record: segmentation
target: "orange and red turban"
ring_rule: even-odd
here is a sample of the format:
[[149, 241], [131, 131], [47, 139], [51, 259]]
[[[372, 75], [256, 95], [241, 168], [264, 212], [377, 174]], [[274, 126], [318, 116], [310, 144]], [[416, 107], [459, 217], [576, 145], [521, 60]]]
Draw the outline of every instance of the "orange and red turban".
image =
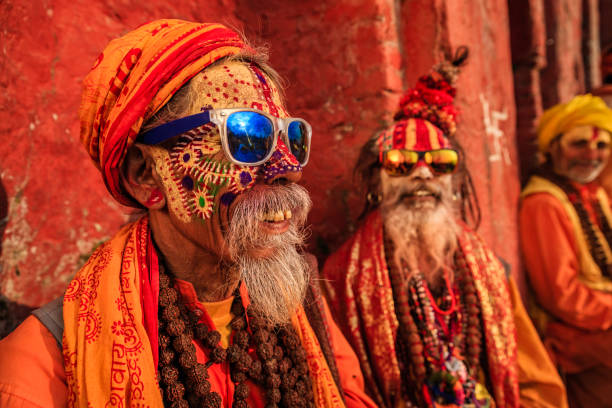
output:
[[380, 153], [393, 149], [419, 150], [419, 151], [440, 149], [450, 147], [450, 142], [448, 137], [453, 136], [456, 130], [457, 111], [454, 105], [456, 90], [453, 86], [451, 78], [433, 70], [430, 74], [421, 77], [414, 88], [408, 90], [400, 100], [398, 111], [394, 116], [395, 123], [378, 135], [378, 144]]
[[119, 178], [120, 166], [128, 150], [135, 140], [143, 123], [165, 105], [175, 93], [190, 79], [211, 64], [221, 58], [238, 53], [247, 47], [237, 33], [219, 24], [195, 23], [178, 20], [158, 20], [146, 24], [120, 38], [111, 41], [96, 61], [91, 71], [85, 78], [80, 113], [80, 138], [94, 162], [101, 172], [106, 185], [113, 197], [123, 204], [132, 206], [137, 205], [122, 188]]

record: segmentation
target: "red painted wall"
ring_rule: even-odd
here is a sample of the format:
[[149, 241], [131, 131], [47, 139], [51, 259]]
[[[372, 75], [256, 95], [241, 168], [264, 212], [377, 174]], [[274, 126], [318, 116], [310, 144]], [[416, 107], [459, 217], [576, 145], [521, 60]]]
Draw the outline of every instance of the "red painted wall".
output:
[[309, 120], [314, 127], [313, 156], [303, 180], [313, 197], [311, 250], [322, 260], [351, 234], [362, 205], [352, 180], [352, 169], [361, 144], [389, 122], [402, 91], [440, 59], [444, 50], [466, 44], [471, 50], [470, 61], [459, 78], [457, 103], [462, 113], [458, 135], [468, 154], [468, 164], [476, 183], [483, 215], [481, 234], [518, 275], [516, 205], [519, 189], [515, 131], [515, 111], [508, 8], [505, 0], [340, 0], [336, 1], [222, 0], [204, 2], [143, 0], [66, 0], [21, 2], [8, 0], [0, 1], [0, 41], [2, 45], [0, 79], [0, 179], [6, 191], [8, 211], [0, 256], [0, 293], [8, 299], [28, 305], [38, 305], [60, 294], [67, 282], [95, 245], [112, 235], [129, 217], [129, 212], [113, 202], [78, 141], [77, 111], [80, 97], [80, 82], [107, 41], [150, 19], [169, 17], [203, 21], [219, 21], [242, 27], [247, 34], [270, 44], [272, 65], [288, 80], [287, 97], [291, 112]]

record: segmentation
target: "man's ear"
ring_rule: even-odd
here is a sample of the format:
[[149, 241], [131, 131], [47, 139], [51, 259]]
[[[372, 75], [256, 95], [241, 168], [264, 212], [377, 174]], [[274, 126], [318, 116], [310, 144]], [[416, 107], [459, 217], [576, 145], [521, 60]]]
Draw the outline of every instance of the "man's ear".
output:
[[121, 179], [125, 190], [138, 202], [143, 206], [150, 210], [158, 210], [165, 207], [166, 202], [162, 187], [158, 180], [153, 159], [147, 150], [142, 146], [138, 144], [134, 144], [128, 151], [122, 167]]

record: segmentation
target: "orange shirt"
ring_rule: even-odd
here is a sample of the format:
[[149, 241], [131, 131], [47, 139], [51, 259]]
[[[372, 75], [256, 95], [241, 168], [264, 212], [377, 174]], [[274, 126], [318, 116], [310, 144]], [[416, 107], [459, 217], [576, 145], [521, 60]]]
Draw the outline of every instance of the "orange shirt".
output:
[[[572, 224], [559, 200], [547, 193], [535, 193], [523, 198], [520, 211], [520, 229], [521, 247], [528, 272], [529, 280], [537, 301], [554, 319], [547, 324], [543, 334], [545, 343], [552, 352], [556, 361], [565, 371], [576, 372], [602, 363], [612, 367], [612, 293], [592, 289], [579, 279], [580, 271], [577, 244]], [[594, 198], [590, 189], [582, 189], [580, 193], [587, 202]]]
[[[54, 338], [35, 316], [30, 316], [12, 333], [0, 342], [0, 408], [63, 407], [67, 406], [67, 389], [62, 354]], [[326, 304], [325, 311], [330, 330], [331, 342], [344, 392], [347, 407], [376, 407], [365, 393], [363, 379], [356, 356], [332, 320]], [[181, 281], [177, 286], [184, 301], [192, 307], [196, 307], [208, 313], [214, 323], [219, 326], [222, 334], [222, 345], [227, 346], [231, 331], [228, 326], [231, 319], [230, 309], [231, 299], [209, 303], [199, 303], [193, 286], [187, 282]], [[234, 385], [230, 378], [228, 363], [212, 365], [208, 370], [212, 389], [221, 395], [224, 407], [232, 407]], [[262, 407], [266, 404], [262, 391], [256, 384], [250, 384], [251, 390], [248, 401], [249, 406]], [[208, 361], [204, 350], [194, 341], [198, 361], [203, 363]]]

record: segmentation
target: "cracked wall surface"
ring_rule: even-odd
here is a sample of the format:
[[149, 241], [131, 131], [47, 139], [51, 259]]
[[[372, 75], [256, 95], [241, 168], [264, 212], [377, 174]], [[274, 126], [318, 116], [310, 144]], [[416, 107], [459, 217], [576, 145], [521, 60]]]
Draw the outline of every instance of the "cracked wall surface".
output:
[[467, 152], [467, 163], [473, 174], [483, 213], [482, 236], [519, 276], [520, 265], [517, 251], [516, 208], [519, 189], [515, 126], [515, 110], [507, 1], [498, 0], [340, 0], [336, 1], [224, 0], [207, 1], [205, 9], [193, 1], [123, 0], [65, 0], [26, 2], [7, 0], [0, 2], [0, 45], [0, 131], [5, 142], [0, 147], [0, 180], [6, 192], [7, 211], [0, 265], [0, 292], [8, 301], [34, 308], [60, 295], [71, 277], [96, 245], [113, 235], [129, 217], [129, 211], [112, 201], [78, 139], [79, 126], [77, 117], [81, 81], [108, 41], [147, 21], [164, 17], [203, 21], [219, 21], [242, 28], [251, 39], [269, 44], [271, 63], [287, 81], [286, 95], [291, 114], [306, 118], [314, 128], [312, 158], [302, 177], [316, 204], [310, 216], [312, 227], [309, 249], [322, 261], [352, 233], [363, 204], [358, 185], [353, 184], [352, 170], [361, 145], [383, 127], [389, 125], [401, 93], [442, 58], [443, 53], [465, 44], [471, 49], [471, 57], [459, 79], [457, 103], [461, 113], [458, 135]]

